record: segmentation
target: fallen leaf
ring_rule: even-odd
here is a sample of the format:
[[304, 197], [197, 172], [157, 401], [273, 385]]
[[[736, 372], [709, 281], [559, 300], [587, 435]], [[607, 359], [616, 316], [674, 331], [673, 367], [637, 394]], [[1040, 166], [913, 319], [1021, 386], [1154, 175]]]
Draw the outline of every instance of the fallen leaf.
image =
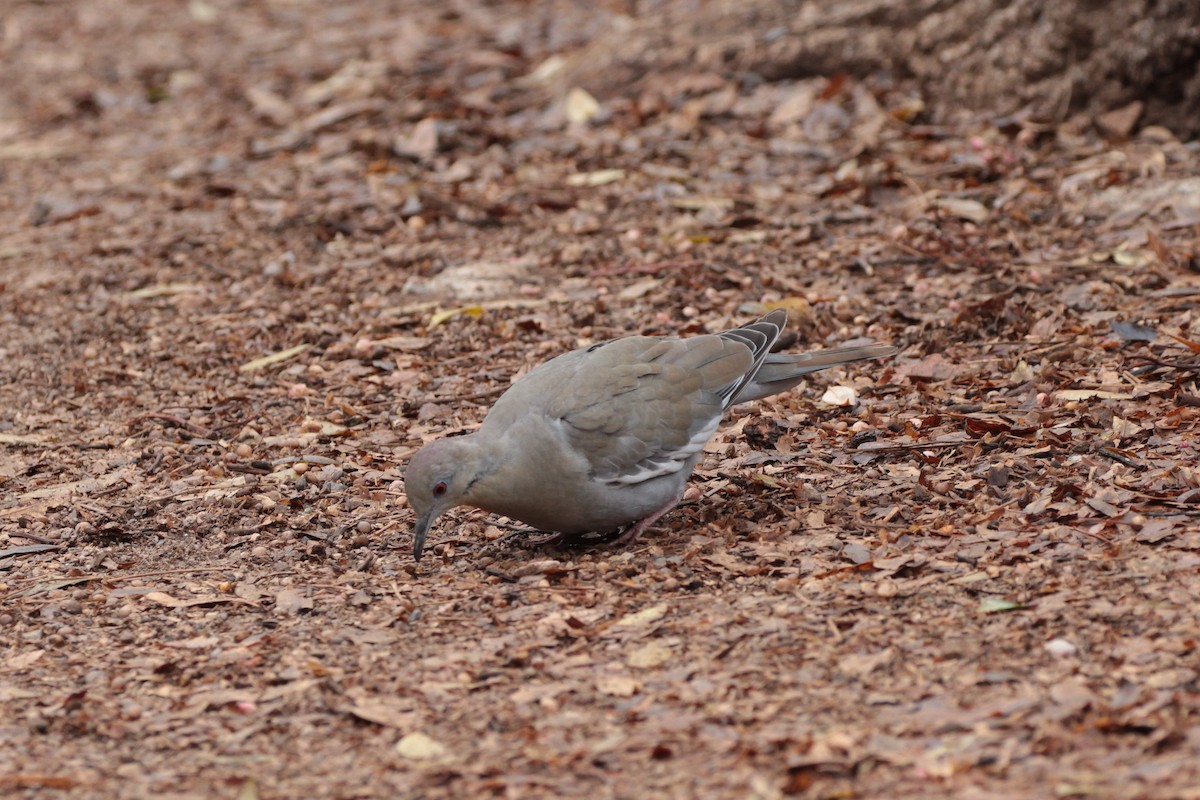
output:
[[258, 358], [243, 364], [238, 368], [240, 372], [249, 372], [256, 371], [265, 367], [286, 361], [291, 359], [310, 348], [311, 344], [302, 344]]
[[260, 796], [257, 783], [254, 778], [247, 778], [242, 784], [238, 791], [235, 800], [259, 800]]
[[10, 671], [19, 671], [28, 667], [39, 660], [45, 653], [45, 649], [34, 649], [12, 655], [6, 662], [6, 669]]
[[395, 746], [395, 750], [401, 757], [412, 760], [440, 760], [447, 756], [448, 751], [445, 746], [422, 732], [412, 732], [401, 738]]
[[605, 169], [595, 171], [575, 174], [567, 177], [567, 185], [581, 187], [595, 187], [623, 180], [626, 174], [624, 169]]
[[202, 292], [204, 288], [197, 284], [179, 283], [168, 283], [166, 284], [155, 284], [128, 292], [124, 296], [129, 299], [140, 300], [171, 296], [178, 294], [190, 292]]
[[111, 473], [95, 478], [86, 479], [42, 487], [20, 495], [21, 499], [38, 499], [63, 496], [74, 493], [83, 494], [88, 494], [104, 490], [128, 478], [125, 470], [118, 470]]
[[854, 406], [858, 400], [857, 391], [851, 387], [834, 385], [828, 388], [819, 401], [825, 404], [833, 406], [846, 407]]
[[287, 614], [297, 614], [303, 611], [311, 610], [314, 606], [313, 600], [296, 589], [288, 588], [277, 593], [275, 600], [275, 610]]
[[1200, 353], [1200, 343], [1191, 340], [1174, 334], [1168, 333], [1168, 336], [1186, 347], [1196, 353]]
[[648, 642], [630, 653], [627, 659], [627, 664], [632, 667], [639, 668], [649, 668], [656, 667], [670, 660], [673, 656], [672, 650], [660, 642]]
[[920, 360], [903, 363], [896, 367], [897, 374], [906, 376], [913, 380], [924, 381], [941, 381], [954, 377], [957, 373], [957, 366], [947, 361], [940, 353], [934, 353]]
[[1110, 321], [1110, 326], [1112, 330], [1118, 337], [1124, 341], [1154, 341], [1157, 336], [1157, 332], [1153, 327], [1124, 322]]
[[670, 203], [673, 207], [683, 210], [690, 210], [699, 211], [711, 209], [717, 211], [734, 208], [735, 202], [732, 198], [705, 196], [686, 196], [671, 199]]
[[0, 558], [33, 554], [50, 551], [63, 549], [65, 545], [53, 544], [35, 544], [31, 545], [24, 545], [7, 548], [0, 550]]
[[1115, 438], [1122, 439], [1133, 437], [1143, 430], [1142, 427], [1126, 419], [1114, 415], [1111, 425], [1112, 432]]
[[979, 603], [978, 612], [988, 614], [1005, 612], [1023, 609], [1025, 606], [1021, 603], [997, 597], [986, 597]]
[[43, 437], [35, 435], [28, 435], [4, 433], [0, 433], [0, 444], [37, 444], [44, 441]]
[[431, 329], [438, 326], [455, 317], [455, 316], [464, 315], [477, 319], [483, 316], [484, 309], [481, 305], [475, 304], [437, 312], [431, 317], [427, 327]]
[[241, 598], [229, 596], [211, 596], [199, 597], [186, 600], [181, 600], [163, 592], [153, 591], [142, 595], [143, 598], [157, 604], [171, 608], [183, 608], [230, 603], [246, 603]]
[[431, 118], [425, 118], [416, 124], [407, 136], [397, 137], [393, 144], [393, 150], [398, 155], [422, 161], [428, 160], [438, 153], [439, 141], [438, 120]]
[[1095, 389], [1075, 389], [1073, 390], [1059, 390], [1054, 393], [1055, 398], [1062, 401], [1079, 401], [1091, 399], [1124, 400], [1133, 399], [1132, 395], [1127, 393], [1110, 391]]
[[1063, 657], [1074, 655], [1077, 651], [1077, 647], [1067, 640], [1060, 638], [1056, 638], [1050, 640], [1043, 645], [1043, 648], [1052, 655]]
[[565, 115], [568, 121], [573, 124], [581, 124], [591, 121], [602, 110], [599, 102], [589, 93], [581, 87], [574, 87], [568, 91], [565, 103]]
[[618, 697], [631, 697], [641, 689], [641, 683], [632, 677], [624, 675], [606, 675], [596, 680], [596, 687], [602, 694]]
[[1144, 109], [1144, 104], [1137, 99], [1126, 105], [1099, 115], [1095, 119], [1096, 127], [1107, 137], [1113, 139], [1125, 139], [1129, 137], [1142, 114]]
[[401, 729], [410, 729], [420, 722], [421, 714], [411, 700], [368, 694], [360, 689], [352, 696], [353, 704], [345, 708], [346, 712], [362, 720], [389, 727]]
[[646, 608], [634, 613], [621, 618], [614, 625], [614, 627], [640, 628], [645, 627], [665, 616], [669, 607], [665, 604], [660, 604]]
[[960, 198], [939, 198], [936, 203], [939, 209], [953, 216], [978, 224], [986, 221], [989, 215], [989, 211], [983, 204], [976, 200]]

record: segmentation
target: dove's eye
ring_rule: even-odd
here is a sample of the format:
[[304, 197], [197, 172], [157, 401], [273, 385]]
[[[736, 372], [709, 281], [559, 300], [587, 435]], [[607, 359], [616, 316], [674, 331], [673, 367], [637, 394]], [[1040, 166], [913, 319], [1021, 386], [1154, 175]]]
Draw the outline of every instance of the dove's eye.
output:
[[445, 494], [448, 488], [446, 482], [439, 482], [432, 487], [432, 492], [435, 497], [439, 497]]

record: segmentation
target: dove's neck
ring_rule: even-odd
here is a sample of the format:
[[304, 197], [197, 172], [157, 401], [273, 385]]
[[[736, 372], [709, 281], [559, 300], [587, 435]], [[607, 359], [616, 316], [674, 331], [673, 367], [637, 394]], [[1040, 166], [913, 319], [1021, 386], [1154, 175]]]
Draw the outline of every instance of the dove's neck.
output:
[[467, 485], [464, 490], [464, 502], [486, 509], [480, 502], [486, 502], [490, 485], [505, 461], [502, 443], [482, 430], [462, 437], [460, 458], [470, 477]]

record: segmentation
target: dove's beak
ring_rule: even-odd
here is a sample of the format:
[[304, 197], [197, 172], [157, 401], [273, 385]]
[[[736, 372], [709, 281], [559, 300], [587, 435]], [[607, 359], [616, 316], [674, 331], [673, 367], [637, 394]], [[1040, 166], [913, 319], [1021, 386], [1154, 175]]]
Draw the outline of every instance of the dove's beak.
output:
[[419, 561], [422, 555], [426, 537], [429, 530], [435, 517], [435, 513], [431, 510], [417, 518], [414, 528], [413, 551], [414, 559]]

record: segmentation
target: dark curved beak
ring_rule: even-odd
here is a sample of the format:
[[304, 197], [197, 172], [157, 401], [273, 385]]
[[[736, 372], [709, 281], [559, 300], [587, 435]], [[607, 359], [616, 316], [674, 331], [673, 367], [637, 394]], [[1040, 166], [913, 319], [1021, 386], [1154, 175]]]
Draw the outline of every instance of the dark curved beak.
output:
[[418, 517], [414, 527], [413, 554], [415, 560], [419, 561], [422, 555], [426, 537], [434, 518], [434, 514], [430, 511], [424, 515]]

